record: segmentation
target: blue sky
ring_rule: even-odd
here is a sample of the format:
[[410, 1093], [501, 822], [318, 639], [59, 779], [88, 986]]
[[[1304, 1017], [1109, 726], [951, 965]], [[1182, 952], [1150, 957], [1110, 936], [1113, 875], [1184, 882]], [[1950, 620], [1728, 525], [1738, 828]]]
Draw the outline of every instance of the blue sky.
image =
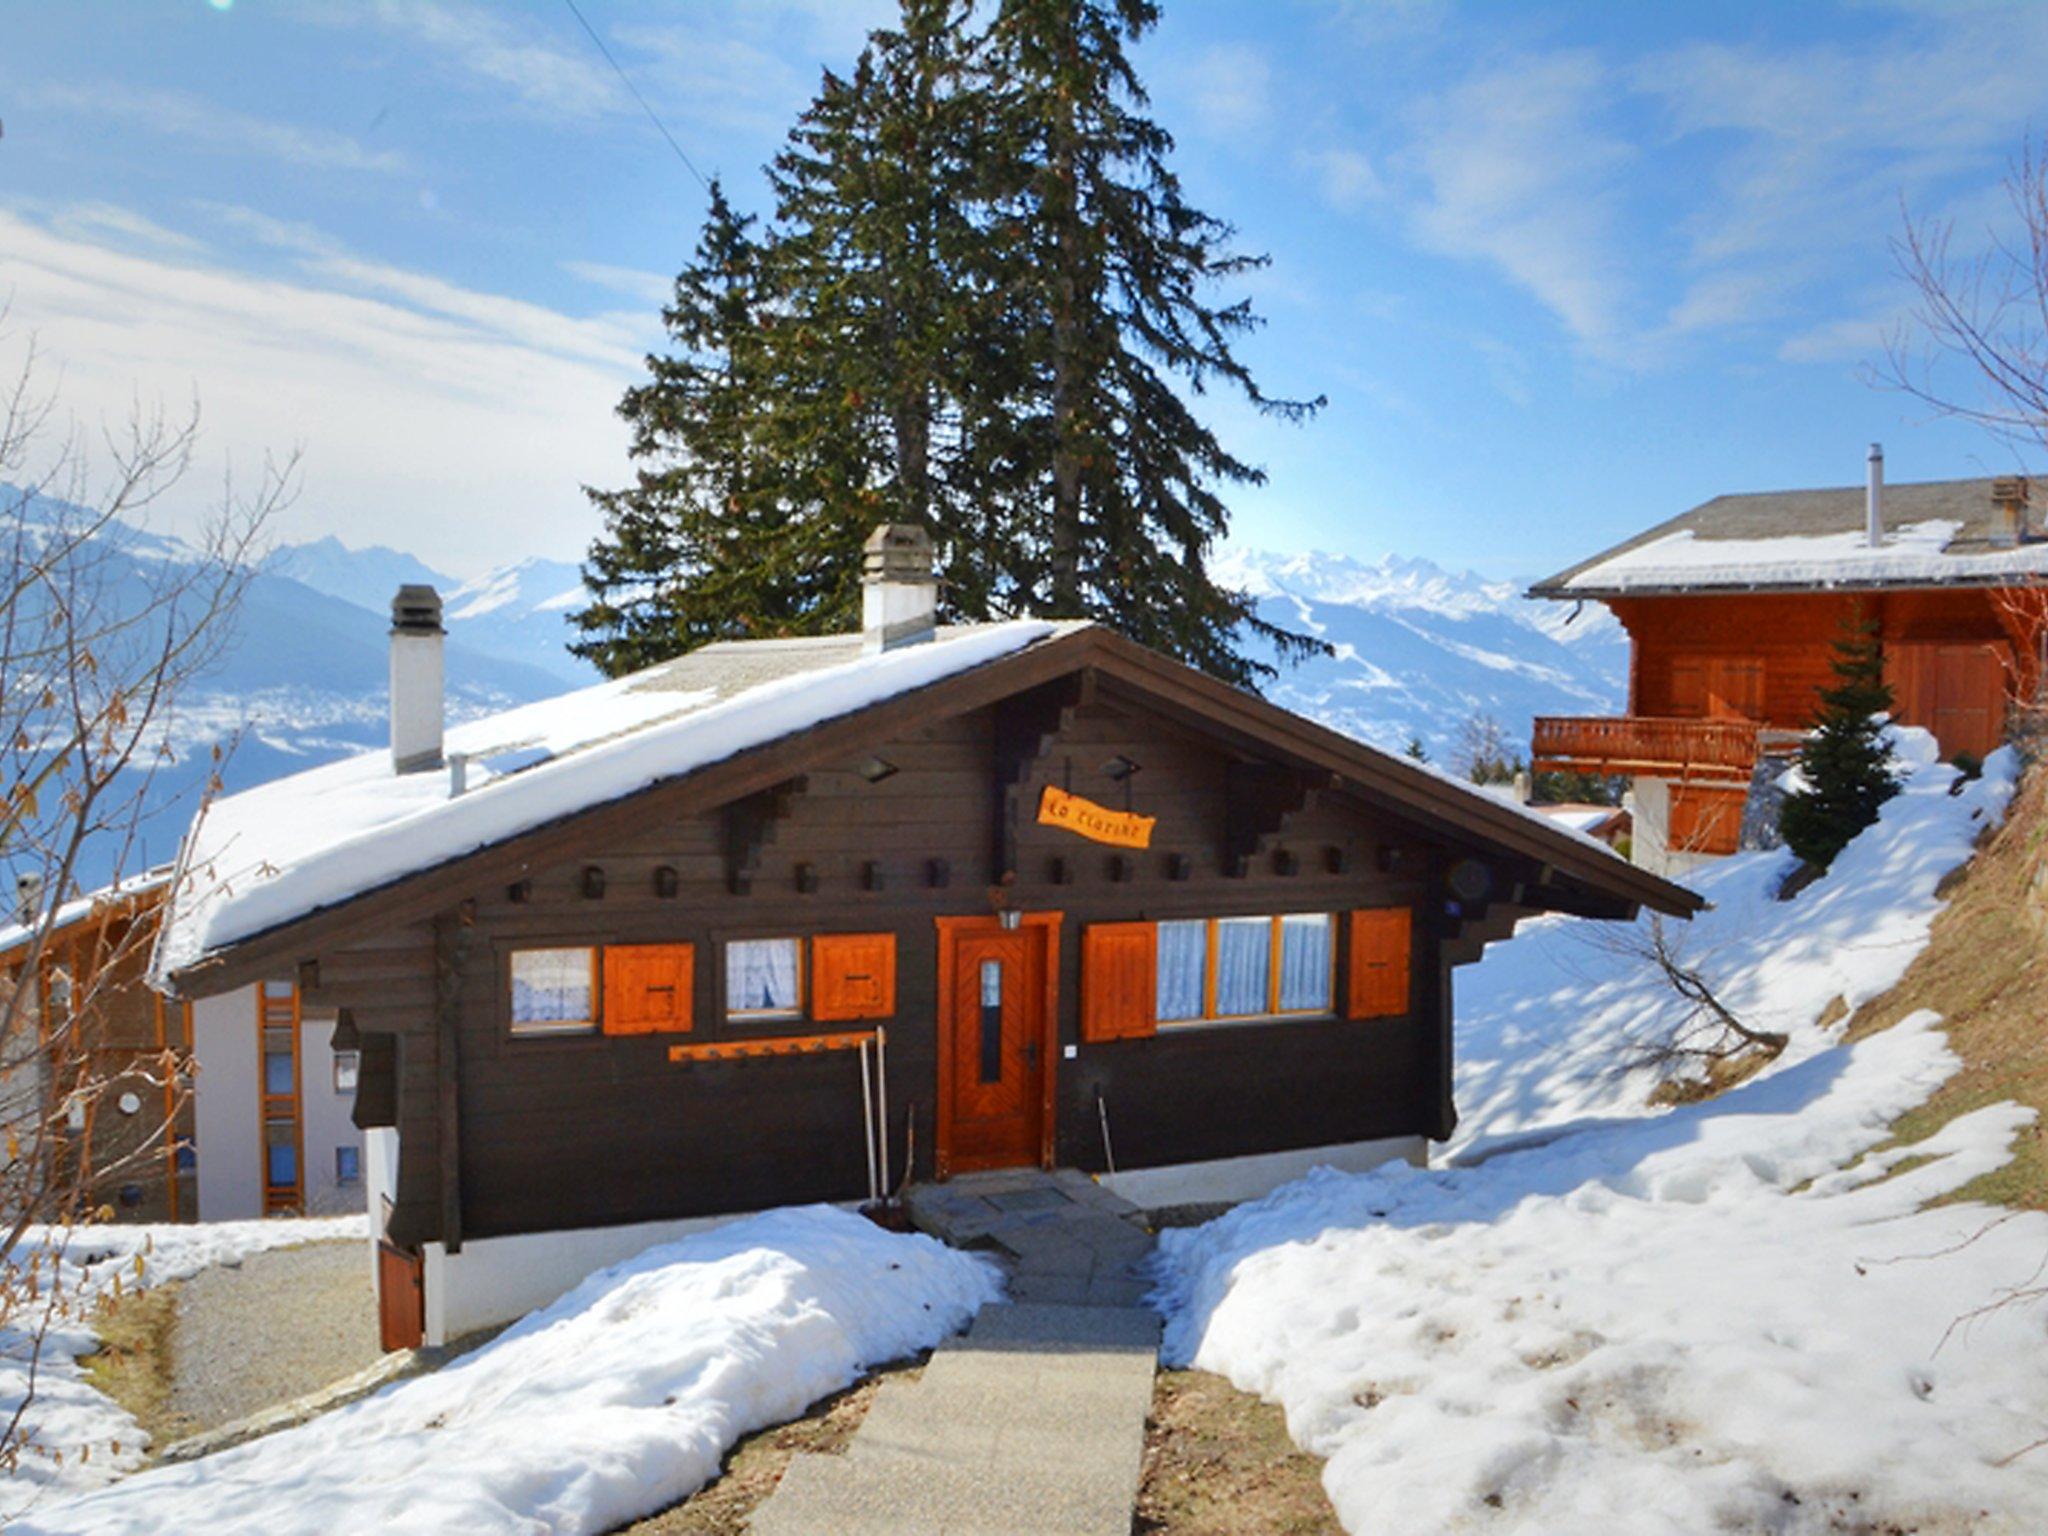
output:
[[[1167, 1], [1165, 22], [1138, 54], [1191, 194], [1274, 260], [1252, 285], [1269, 326], [1247, 349], [1269, 391], [1330, 397], [1313, 425], [1284, 428], [1219, 400], [1213, 419], [1272, 482], [1236, 498], [1238, 540], [1258, 547], [1414, 554], [1495, 576], [1540, 574], [1722, 490], [1854, 482], [1869, 439], [1884, 439], [1894, 480], [2006, 471], [2011, 451], [1866, 380], [1912, 297], [1891, 263], [1902, 210], [1955, 221], [1959, 247], [1976, 248], [2010, 219], [2001, 183], [2029, 130], [2048, 129], [2048, 5], [1506, 5]], [[201, 402], [204, 471], [300, 447], [304, 486], [282, 535], [396, 543], [464, 576], [526, 553], [573, 559], [597, 526], [576, 487], [622, 477], [624, 436], [610, 409], [659, 335], [655, 306], [695, 235], [705, 199], [560, 2], [238, 0], [54, 6], [6, 0], [0, 85], [0, 292], [10, 299], [0, 358], [11, 371], [32, 334], [71, 417], [89, 428], [141, 397]], [[585, 11], [694, 161], [758, 207], [761, 166], [826, 65], [845, 65], [889, 7], [855, 0], [582, 0]]]

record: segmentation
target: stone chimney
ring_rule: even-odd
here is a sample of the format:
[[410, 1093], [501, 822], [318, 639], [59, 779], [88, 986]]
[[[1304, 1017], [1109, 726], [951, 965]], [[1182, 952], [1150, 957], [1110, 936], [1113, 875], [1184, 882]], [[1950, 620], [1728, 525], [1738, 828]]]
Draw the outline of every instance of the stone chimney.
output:
[[2026, 509], [2029, 498], [2029, 484], [2025, 477], [2012, 476], [1995, 479], [1992, 483], [1990, 495], [1993, 506], [1989, 542], [2000, 547], [2014, 547], [2021, 543], [2026, 529]]
[[863, 553], [863, 653], [876, 653], [930, 640], [935, 633], [937, 589], [930, 536], [922, 527], [906, 524], [886, 524], [878, 526], [865, 542]]
[[392, 602], [389, 686], [391, 751], [395, 771], [401, 774], [441, 768], [444, 725], [444, 638], [441, 598], [431, 585], [401, 585]]

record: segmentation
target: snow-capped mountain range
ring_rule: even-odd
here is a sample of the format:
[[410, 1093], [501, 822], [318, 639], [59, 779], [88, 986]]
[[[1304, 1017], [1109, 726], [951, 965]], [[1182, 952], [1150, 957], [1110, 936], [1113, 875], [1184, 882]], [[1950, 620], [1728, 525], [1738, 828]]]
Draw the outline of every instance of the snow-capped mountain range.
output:
[[[144, 851], [158, 862], [171, 857], [209, 765], [206, 745], [234, 737], [224, 777], [230, 791], [384, 743], [387, 736], [388, 601], [400, 583], [429, 582], [444, 595], [450, 717], [468, 718], [597, 680], [593, 668], [568, 654], [569, 614], [584, 597], [576, 566], [528, 558], [464, 583], [388, 546], [353, 549], [330, 537], [275, 550], [247, 587], [233, 645], [181, 708], [175, 735], [179, 761], [159, 772], [153, 795], [161, 807], [145, 829]], [[1569, 608], [1525, 600], [1520, 584], [1447, 571], [1425, 560], [1231, 552], [1215, 565], [1220, 578], [1254, 593], [1265, 619], [1329, 641], [1335, 654], [1284, 668], [1263, 690], [1273, 701], [1393, 751], [1417, 735], [1439, 763], [1453, 760], [1460, 726], [1475, 713], [1491, 715], [1512, 741], [1525, 741], [1532, 714], [1610, 712], [1621, 704], [1627, 640], [1604, 609], [1589, 607], [1568, 623]], [[125, 532], [119, 559], [178, 559], [175, 539]], [[113, 871], [85, 870], [88, 881]]]
[[1460, 727], [1474, 715], [1492, 716], [1509, 741], [1525, 748], [1533, 715], [1616, 713], [1624, 701], [1628, 640], [1604, 606], [1574, 607], [1522, 597], [1525, 584], [1448, 571], [1426, 560], [1389, 555], [1372, 562], [1318, 552], [1293, 555], [1233, 551], [1214, 563], [1218, 579], [1255, 595], [1261, 618], [1291, 631], [1313, 635], [1334, 647], [1334, 654], [1285, 668], [1263, 690], [1272, 701], [1375, 745], [1398, 751], [1416, 736], [1439, 764], [1453, 761]]

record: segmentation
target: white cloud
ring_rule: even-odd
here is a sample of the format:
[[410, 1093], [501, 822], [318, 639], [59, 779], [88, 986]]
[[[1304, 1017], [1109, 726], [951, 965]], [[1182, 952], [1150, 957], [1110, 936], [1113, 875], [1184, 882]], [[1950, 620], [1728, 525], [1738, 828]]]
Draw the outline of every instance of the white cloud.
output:
[[674, 278], [654, 272], [593, 261], [567, 260], [560, 264], [564, 271], [582, 280], [653, 307], [665, 306], [673, 296]]
[[1174, 71], [1176, 86], [1206, 133], [1216, 138], [1232, 138], [1262, 133], [1273, 119], [1272, 64], [1263, 51], [1245, 44], [1216, 44], [1200, 51]]
[[1583, 51], [1525, 56], [1478, 71], [1418, 108], [1415, 143], [1407, 157], [1427, 185], [1427, 194], [1412, 211], [1418, 240], [1440, 253], [1490, 262], [1541, 302], [1594, 354], [1613, 361], [1627, 351], [1634, 281], [1626, 258], [1619, 183], [1638, 158], [1637, 148], [1599, 122], [1614, 83], [1596, 57]]
[[131, 88], [105, 82], [92, 85], [46, 84], [27, 92], [26, 104], [131, 125], [140, 135], [169, 135], [217, 151], [260, 156], [311, 169], [395, 173], [408, 169], [406, 157], [392, 150], [372, 150], [346, 134], [323, 128], [278, 122], [234, 110], [183, 92]]
[[[61, 379], [65, 407], [83, 421], [124, 416], [133, 398], [200, 399], [204, 414], [202, 458], [248, 464], [302, 445], [304, 489], [287, 532], [292, 538], [335, 531], [352, 543], [390, 542], [464, 574], [500, 562], [509, 551], [572, 556], [597, 525], [578, 486], [622, 478], [625, 432], [611, 413], [621, 391], [639, 373], [636, 341], [617, 317], [578, 318], [355, 256], [299, 225], [270, 227], [294, 255], [295, 277], [263, 276], [226, 256], [129, 249], [78, 220], [0, 207], [0, 290], [11, 294], [10, 342], [32, 335]], [[215, 216], [215, 234], [259, 230], [261, 221]]]
[[1316, 176], [1325, 201], [1338, 211], [1350, 211], [1384, 197], [1386, 188], [1372, 159], [1360, 151], [1341, 147], [1303, 152], [1300, 162]]
[[561, 116], [588, 117], [631, 106], [613, 73], [581, 34], [572, 17], [563, 16], [563, 29], [542, 30], [509, 18], [505, 12], [460, 0], [380, 0], [369, 12], [357, 13], [350, 9], [329, 13], [329, 20], [361, 13], [431, 48], [489, 85], [508, 89], [521, 105]]

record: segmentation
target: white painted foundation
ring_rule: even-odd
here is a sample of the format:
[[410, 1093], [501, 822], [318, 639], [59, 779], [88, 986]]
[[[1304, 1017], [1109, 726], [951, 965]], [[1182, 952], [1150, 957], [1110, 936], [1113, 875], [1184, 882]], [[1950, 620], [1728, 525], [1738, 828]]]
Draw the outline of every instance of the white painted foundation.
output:
[[1418, 1167], [1427, 1165], [1427, 1143], [1421, 1136], [1399, 1137], [1125, 1171], [1098, 1176], [1099, 1184], [1143, 1209], [1155, 1210], [1178, 1205], [1238, 1202], [1257, 1198], [1319, 1166], [1327, 1166], [1346, 1172], [1363, 1172], [1391, 1161], [1404, 1160]]
[[1714, 856], [1670, 847], [1670, 782], [1661, 779], [1641, 777], [1632, 780], [1628, 801], [1632, 816], [1631, 862], [1665, 878], [1678, 879], [1690, 870], [1713, 861]]
[[593, 1272], [631, 1257], [653, 1246], [741, 1219], [753, 1212], [739, 1212], [694, 1218], [469, 1240], [452, 1256], [438, 1240], [424, 1245], [424, 1343], [434, 1347], [481, 1328], [509, 1322], [558, 1299]]

